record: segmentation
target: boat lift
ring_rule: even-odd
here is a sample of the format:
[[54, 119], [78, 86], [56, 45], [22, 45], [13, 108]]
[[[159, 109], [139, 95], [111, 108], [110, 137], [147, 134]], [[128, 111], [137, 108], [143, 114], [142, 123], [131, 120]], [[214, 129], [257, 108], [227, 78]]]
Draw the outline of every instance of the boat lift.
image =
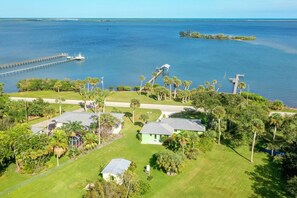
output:
[[169, 64], [165, 64], [163, 65], [159, 68], [156, 68], [157, 73], [156, 74], [156, 75], [151, 78], [148, 82], [149, 83], [151, 83], [155, 81], [161, 74], [166, 75], [164, 74], [168, 73], [170, 66]]

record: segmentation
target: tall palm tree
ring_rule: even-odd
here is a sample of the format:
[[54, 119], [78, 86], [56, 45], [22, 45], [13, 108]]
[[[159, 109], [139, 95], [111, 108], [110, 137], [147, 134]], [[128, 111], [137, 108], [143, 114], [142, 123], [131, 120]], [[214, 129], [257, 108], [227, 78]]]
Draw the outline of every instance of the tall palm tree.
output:
[[100, 79], [98, 78], [91, 78], [90, 80], [90, 84], [92, 85], [91, 92], [93, 90], [100, 81]]
[[183, 86], [184, 86], [184, 90], [189, 90], [190, 86], [192, 83], [192, 81], [188, 81], [186, 80], [182, 82]]
[[177, 91], [178, 87], [182, 84], [182, 82], [179, 78], [178, 80], [178, 77], [174, 76], [172, 80], [173, 81], [174, 89], [174, 99], [175, 99], [177, 95]]
[[246, 84], [244, 82], [240, 82], [238, 85], [238, 87], [240, 90], [240, 96], [242, 91], [242, 90], [246, 89]]
[[140, 78], [139, 78], [141, 83], [140, 84], [140, 89], [139, 90], [141, 96], [143, 85], [143, 81], [145, 80], [145, 76], [143, 75], [141, 75]]
[[43, 112], [44, 116], [48, 119], [47, 125], [47, 129], [49, 127], [49, 123], [51, 118], [55, 116], [56, 111], [55, 108], [48, 106], [50, 107], [46, 107], [44, 110], [44, 114]]
[[152, 85], [156, 84], [155, 83], [156, 78], [155, 77], [157, 76], [157, 72], [153, 72], [152, 75], [153, 79], [154, 78], [152, 82]]
[[214, 79], [212, 82], [213, 87], [214, 85], [214, 90], [216, 90], [216, 85], [218, 82], [218, 81]]
[[92, 78], [91, 77], [87, 77], [85, 80], [87, 84], [87, 91], [90, 91], [90, 84], [92, 80]]
[[217, 118], [218, 122], [218, 129], [219, 133], [218, 138], [218, 144], [220, 144], [221, 136], [221, 120], [225, 117], [226, 113], [225, 109], [221, 106], [218, 106], [213, 109], [213, 114], [216, 120]]
[[257, 133], [260, 134], [264, 132], [265, 130], [265, 126], [262, 120], [258, 119], [253, 119], [251, 122], [251, 131], [253, 134], [253, 139], [251, 153], [251, 159], [250, 159], [253, 164], [254, 161], [254, 150], [256, 139]]
[[132, 109], [133, 115], [133, 125], [135, 122], [135, 112], [136, 108], [139, 108], [140, 106], [140, 101], [137, 99], [132, 99], [130, 103], [130, 108]]
[[165, 86], [169, 86], [169, 93], [170, 91], [169, 95], [169, 99], [171, 100], [172, 92], [172, 86], [171, 86], [173, 82], [173, 81], [169, 76], [165, 76], [163, 79], [164, 83]]
[[153, 91], [153, 87], [151, 83], [146, 83], [144, 87], [146, 91], [148, 96], [150, 96], [151, 92]]
[[61, 86], [62, 88], [62, 81], [61, 80], [57, 80], [54, 85], [54, 89], [57, 90], [58, 94], [60, 91]]
[[61, 116], [62, 112], [62, 102], [66, 100], [65, 99], [61, 97], [59, 97], [54, 101], [59, 104], [59, 113]]
[[80, 95], [82, 99], [84, 102], [84, 110], [86, 113], [87, 109], [87, 102], [88, 98], [89, 98], [87, 89], [83, 88], [82, 88], [80, 92]]
[[[283, 118], [280, 114], [276, 113], [275, 113], [271, 115], [270, 118], [269, 123], [270, 121], [270, 125], [274, 126], [274, 129], [272, 142], [274, 143], [277, 131], [278, 128], [281, 127], [281, 126], [283, 122]], [[273, 156], [274, 153], [274, 149], [272, 149], [271, 155]]]
[[68, 139], [66, 134], [65, 131], [61, 130], [56, 130], [51, 138], [51, 145], [53, 149], [55, 156], [56, 154], [57, 162], [57, 166], [59, 166], [59, 159], [67, 150], [68, 143]]
[[85, 81], [83, 80], [77, 80], [74, 82], [74, 86], [75, 90], [80, 92], [84, 87], [85, 85]]

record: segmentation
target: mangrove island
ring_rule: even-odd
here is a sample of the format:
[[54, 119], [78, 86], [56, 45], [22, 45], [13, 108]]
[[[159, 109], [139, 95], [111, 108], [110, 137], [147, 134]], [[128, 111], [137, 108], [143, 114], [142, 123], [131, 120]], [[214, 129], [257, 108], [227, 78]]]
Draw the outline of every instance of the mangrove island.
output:
[[231, 36], [223, 34], [214, 34], [216, 35], [208, 34], [202, 34], [198, 32], [193, 32], [189, 31], [183, 32], [183, 31], [179, 33], [180, 37], [190, 38], [207, 39], [227, 40], [235, 40], [244, 41], [242, 40], [249, 41], [254, 40], [257, 38], [254, 36]]

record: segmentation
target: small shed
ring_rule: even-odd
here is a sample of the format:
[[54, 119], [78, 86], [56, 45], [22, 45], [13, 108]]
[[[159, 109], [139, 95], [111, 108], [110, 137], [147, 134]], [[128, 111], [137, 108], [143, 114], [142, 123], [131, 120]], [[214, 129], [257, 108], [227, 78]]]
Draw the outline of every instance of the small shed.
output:
[[125, 171], [127, 171], [131, 163], [131, 161], [121, 158], [117, 158], [119, 159], [112, 159], [109, 163], [103, 170], [101, 173], [106, 181], [113, 181], [121, 185], [123, 182], [123, 175]]

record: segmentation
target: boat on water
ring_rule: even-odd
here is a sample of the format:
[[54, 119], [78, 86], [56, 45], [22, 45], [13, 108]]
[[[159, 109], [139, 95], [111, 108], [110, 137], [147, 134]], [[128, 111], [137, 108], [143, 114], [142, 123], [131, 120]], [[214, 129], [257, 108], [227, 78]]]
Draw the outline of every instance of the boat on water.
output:
[[81, 61], [85, 60], [85, 58], [80, 52], [78, 55], [73, 57], [74, 56], [67, 56], [67, 59], [70, 59], [74, 60]]

